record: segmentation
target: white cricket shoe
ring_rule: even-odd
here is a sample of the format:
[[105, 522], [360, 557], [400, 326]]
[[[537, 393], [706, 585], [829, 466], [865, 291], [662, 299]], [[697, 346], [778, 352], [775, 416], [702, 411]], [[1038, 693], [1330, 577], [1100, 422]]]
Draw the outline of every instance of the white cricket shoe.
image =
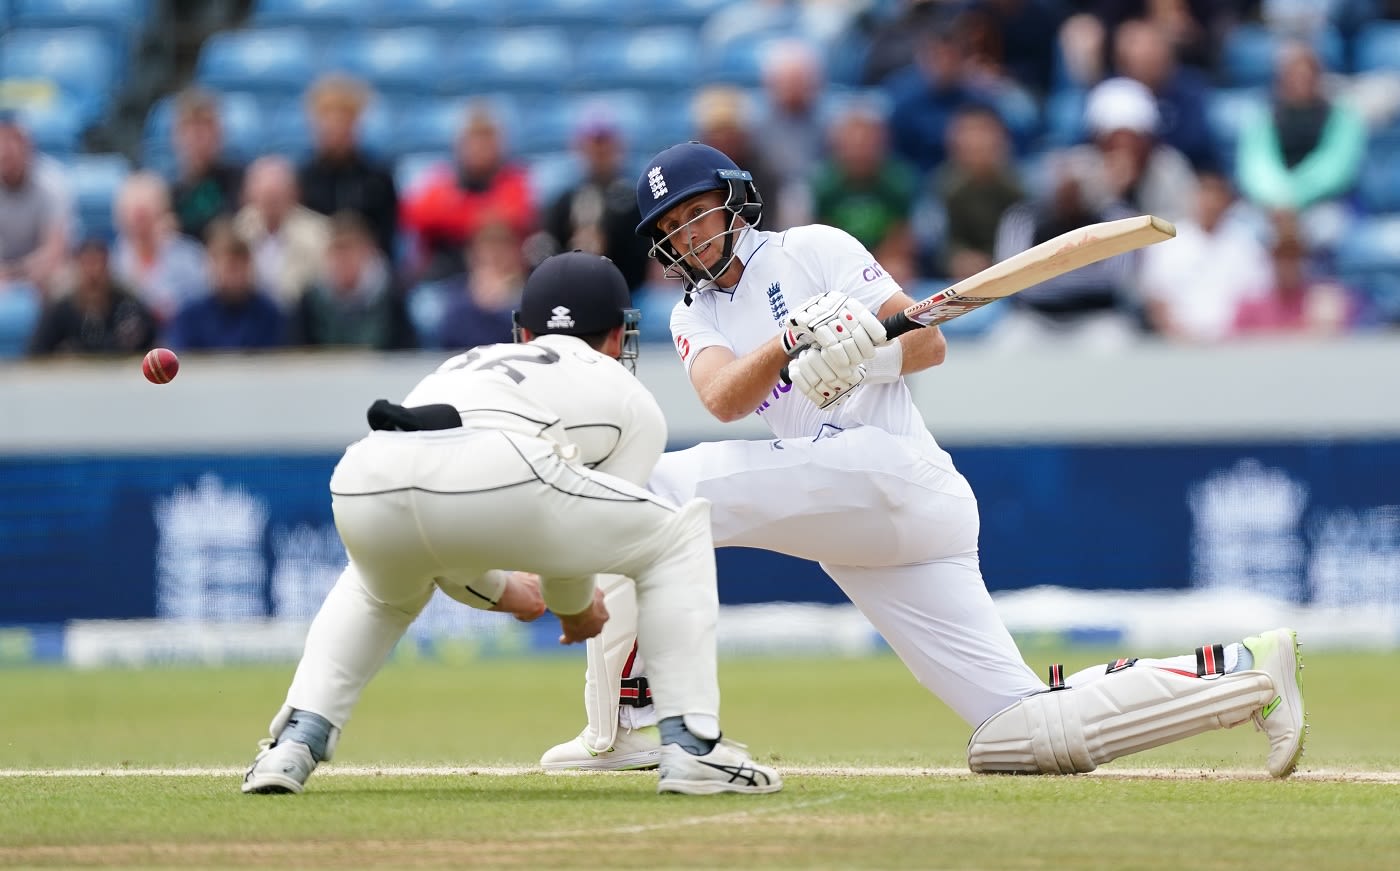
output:
[[1273, 777], [1287, 777], [1295, 770], [1302, 755], [1307, 734], [1301, 675], [1303, 665], [1295, 632], [1284, 627], [1243, 639], [1243, 644], [1254, 657], [1253, 670], [1263, 671], [1271, 678], [1276, 696], [1252, 716], [1257, 728], [1268, 735], [1271, 746], [1267, 767]]
[[584, 740], [584, 735], [553, 747], [542, 756], [540, 763], [544, 769], [554, 771], [579, 770], [604, 771], [639, 770], [656, 768], [661, 758], [660, 734], [656, 725], [632, 730], [619, 728], [612, 747], [600, 752], [592, 750]]
[[775, 769], [759, 764], [752, 759], [744, 745], [721, 739], [708, 755], [695, 756], [674, 743], [662, 746], [659, 772], [658, 793], [677, 793], [700, 795], [731, 792], [744, 793], [775, 793], [783, 787], [781, 777]]
[[308, 746], [304, 743], [289, 741], [273, 744], [270, 739], [265, 739], [261, 744], [263, 749], [258, 753], [244, 778], [241, 789], [244, 794], [263, 794], [302, 793], [305, 783], [317, 764]]

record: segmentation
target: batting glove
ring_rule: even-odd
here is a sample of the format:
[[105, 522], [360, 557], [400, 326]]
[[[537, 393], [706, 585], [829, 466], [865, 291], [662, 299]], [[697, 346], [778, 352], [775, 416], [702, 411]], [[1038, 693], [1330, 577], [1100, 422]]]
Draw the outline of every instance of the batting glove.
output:
[[886, 340], [884, 328], [871, 312], [844, 294], [830, 291], [811, 300], [795, 313], [788, 317], [783, 337], [783, 348], [791, 357], [807, 345], [828, 348], [845, 343], [844, 351], [853, 364], [870, 359], [874, 354], [874, 348]]
[[804, 395], [821, 410], [842, 402], [865, 377], [865, 367], [861, 365], [851, 366], [843, 364], [833, 367], [823, 349], [807, 348], [799, 353], [798, 357], [788, 365], [788, 374], [791, 381]]

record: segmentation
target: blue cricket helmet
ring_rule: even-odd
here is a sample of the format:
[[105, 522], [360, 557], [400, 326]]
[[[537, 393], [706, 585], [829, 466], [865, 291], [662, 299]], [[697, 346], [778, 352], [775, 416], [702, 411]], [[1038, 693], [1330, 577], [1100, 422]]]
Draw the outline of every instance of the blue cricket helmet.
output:
[[750, 173], [741, 169], [724, 153], [710, 146], [692, 141], [670, 146], [653, 157], [638, 179], [636, 193], [641, 220], [636, 229], [637, 235], [656, 238], [655, 225], [659, 218], [676, 205], [700, 193], [726, 189], [729, 193], [725, 206], [743, 218], [751, 226], [756, 225], [761, 214], [762, 202]]

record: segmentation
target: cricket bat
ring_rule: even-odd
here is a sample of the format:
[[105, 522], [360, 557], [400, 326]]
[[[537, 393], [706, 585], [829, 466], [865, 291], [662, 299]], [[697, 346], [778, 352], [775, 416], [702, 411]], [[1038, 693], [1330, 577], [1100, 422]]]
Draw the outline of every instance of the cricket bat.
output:
[[891, 339], [918, 328], [938, 325], [1048, 280], [1099, 261], [1173, 238], [1177, 232], [1170, 222], [1151, 214], [1092, 224], [1062, 234], [1006, 259], [910, 306], [883, 321], [887, 336]]

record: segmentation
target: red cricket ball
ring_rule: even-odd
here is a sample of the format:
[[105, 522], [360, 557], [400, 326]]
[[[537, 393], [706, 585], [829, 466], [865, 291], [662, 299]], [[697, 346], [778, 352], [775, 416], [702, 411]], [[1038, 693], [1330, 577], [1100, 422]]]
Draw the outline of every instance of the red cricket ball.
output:
[[179, 370], [180, 363], [176, 354], [171, 350], [164, 348], [156, 348], [148, 352], [145, 356], [142, 363], [142, 371], [147, 380], [156, 384], [165, 384], [174, 379]]

